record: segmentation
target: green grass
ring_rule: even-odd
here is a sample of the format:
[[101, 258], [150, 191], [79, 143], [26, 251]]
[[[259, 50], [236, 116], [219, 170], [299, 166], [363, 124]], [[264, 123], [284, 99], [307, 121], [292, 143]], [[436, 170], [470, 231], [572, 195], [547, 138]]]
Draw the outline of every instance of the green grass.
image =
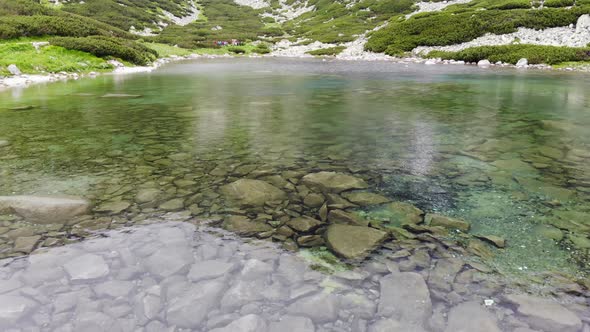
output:
[[0, 44], [0, 75], [8, 75], [7, 66], [14, 63], [24, 73], [32, 74], [43, 73], [52, 73], [64, 71], [81, 73], [94, 71], [98, 72], [111, 70], [112, 66], [108, 64], [105, 60], [94, 56], [84, 52], [69, 50], [56, 46], [41, 47], [38, 52], [29, 42], [4, 42]]
[[523, 45], [484, 46], [470, 48], [457, 52], [431, 51], [427, 56], [431, 58], [436, 58], [462, 60], [472, 62], [476, 62], [480, 60], [486, 59], [492, 62], [500, 61], [515, 64], [520, 58], [526, 58], [529, 64], [550, 64], [550, 65], [574, 61], [590, 61], [590, 48], [579, 48], [533, 45], [528, 45]]
[[176, 56], [184, 56], [189, 55], [195, 53], [195, 50], [187, 49], [179, 47], [172, 46], [167, 44], [147, 42], [142, 42], [143, 45], [157, 52], [160, 57], [167, 57], [175, 55]]

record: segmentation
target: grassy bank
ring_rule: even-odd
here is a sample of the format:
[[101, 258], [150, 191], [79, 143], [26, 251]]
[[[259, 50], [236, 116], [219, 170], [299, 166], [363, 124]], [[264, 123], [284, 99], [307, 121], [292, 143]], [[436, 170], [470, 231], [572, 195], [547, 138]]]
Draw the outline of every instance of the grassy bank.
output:
[[15, 64], [24, 73], [30, 74], [51, 73], [61, 72], [61, 71], [82, 73], [94, 71], [98, 72], [111, 70], [112, 66], [103, 59], [84, 52], [70, 50], [57, 46], [49, 46], [41, 47], [37, 51], [30, 41], [18, 41], [4, 42], [0, 43], [0, 75], [9, 75], [7, 68], [9, 64]]

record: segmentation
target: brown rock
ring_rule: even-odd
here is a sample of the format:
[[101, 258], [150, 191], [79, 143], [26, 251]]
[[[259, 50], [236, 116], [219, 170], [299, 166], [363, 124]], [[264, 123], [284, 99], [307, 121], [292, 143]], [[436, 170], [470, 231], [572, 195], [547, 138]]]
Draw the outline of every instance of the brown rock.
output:
[[297, 244], [302, 247], [316, 247], [324, 245], [324, 239], [319, 235], [305, 235], [297, 238]]
[[447, 228], [454, 229], [458, 229], [464, 232], [469, 231], [470, 227], [469, 223], [465, 221], [460, 219], [452, 218], [436, 214], [428, 213], [425, 217], [425, 221], [427, 225], [436, 226], [441, 226]]
[[328, 216], [328, 220], [330, 223], [339, 224], [353, 225], [362, 226], [368, 226], [369, 222], [353, 214], [340, 210], [331, 210]]
[[309, 217], [303, 216], [304, 217], [300, 217], [292, 219], [287, 222], [287, 226], [299, 232], [309, 232], [320, 226], [322, 222], [315, 219]]
[[348, 259], [364, 259], [376, 248], [387, 239], [387, 233], [382, 231], [366, 227], [334, 224], [329, 226], [325, 234], [325, 238], [328, 246], [332, 251], [338, 255]]

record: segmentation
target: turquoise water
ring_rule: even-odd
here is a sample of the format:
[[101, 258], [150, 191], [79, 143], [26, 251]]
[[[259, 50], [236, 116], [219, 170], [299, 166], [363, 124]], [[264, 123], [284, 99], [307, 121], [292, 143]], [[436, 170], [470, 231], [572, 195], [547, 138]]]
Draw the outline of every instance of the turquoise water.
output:
[[[169, 65], [155, 72], [125, 76], [105, 76], [0, 92], [0, 138], [11, 144], [0, 148], [0, 195], [29, 194], [64, 194], [88, 197], [98, 206], [107, 202], [129, 202], [130, 207], [116, 216], [117, 222], [127, 224], [141, 221], [144, 215], [165, 212], [160, 203], [179, 198], [185, 202], [178, 210], [212, 220], [231, 212], [218, 197], [218, 187], [239, 178], [243, 169], [256, 169], [270, 181], [282, 182], [287, 171], [305, 174], [320, 170], [333, 170], [362, 175], [370, 180], [370, 190], [396, 200], [409, 201], [424, 210], [462, 218], [471, 222], [473, 234], [496, 235], [506, 238], [508, 248], [496, 250], [490, 263], [503, 272], [534, 273], [555, 270], [576, 274], [588, 270], [588, 236], [590, 232], [590, 100], [590, 75], [571, 73], [481, 69], [463, 66], [425, 66], [370, 62], [323, 62], [319, 60], [232, 59], [228, 60], [203, 60]], [[153, 187], [163, 192], [153, 204], [134, 204], [138, 191]], [[556, 225], [551, 231], [562, 235], [556, 241], [539, 230], [539, 225]], [[137, 98], [100, 98], [107, 93], [142, 95]], [[34, 228], [34, 232], [49, 237], [52, 230]], [[13, 219], [5, 219], [4, 227], [15, 228]], [[9, 244], [5, 244], [4, 255], [11, 255]], [[108, 221], [97, 227], [114, 227]], [[299, 201], [288, 203], [296, 210]], [[33, 106], [26, 110], [12, 110], [24, 106]], [[68, 227], [58, 230], [71, 235]]]

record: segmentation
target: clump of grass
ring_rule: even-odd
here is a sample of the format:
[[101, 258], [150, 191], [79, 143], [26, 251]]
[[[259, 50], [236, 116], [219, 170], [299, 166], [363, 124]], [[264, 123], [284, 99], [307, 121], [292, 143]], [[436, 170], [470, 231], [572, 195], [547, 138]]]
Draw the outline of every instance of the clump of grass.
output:
[[157, 43], [149, 42], [142, 42], [143, 45], [157, 52], [160, 57], [179, 56], [185, 56], [194, 53], [194, 50], [188, 49], [183, 48], [166, 44]]
[[159, 55], [156, 51], [134, 41], [111, 37], [97, 36], [92, 36], [83, 38], [61, 37], [55, 37], [50, 39], [50, 44], [60, 46], [68, 49], [81, 51], [89, 53], [99, 57], [114, 57], [122, 59], [138, 65], [145, 65], [156, 59]]
[[343, 51], [346, 47], [342, 46], [335, 46], [337, 47], [326, 48], [305, 52], [308, 54], [316, 56], [333, 56], [337, 55]]

